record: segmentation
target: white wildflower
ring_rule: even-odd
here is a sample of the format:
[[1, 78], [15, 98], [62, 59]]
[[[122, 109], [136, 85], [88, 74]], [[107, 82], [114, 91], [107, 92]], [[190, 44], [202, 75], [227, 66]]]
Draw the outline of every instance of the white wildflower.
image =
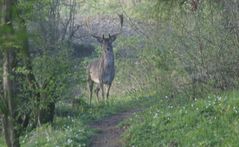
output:
[[71, 144], [72, 143], [72, 139], [68, 138], [70, 139], [67, 139], [67, 144]]

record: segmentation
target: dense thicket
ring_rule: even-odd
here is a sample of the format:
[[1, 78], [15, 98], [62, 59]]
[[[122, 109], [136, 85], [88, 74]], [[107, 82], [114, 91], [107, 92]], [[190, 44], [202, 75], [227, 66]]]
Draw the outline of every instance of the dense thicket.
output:
[[188, 93], [189, 96], [198, 97], [203, 96], [200, 94], [206, 94], [212, 92], [231, 89], [238, 88], [238, 23], [237, 18], [239, 14], [238, 11], [238, 7], [239, 3], [236, 1], [216, 1], [196, 0], [174, 1], [163, 1], [159, 0], [151, 3], [152, 9], [146, 9], [147, 11], [140, 16], [147, 16], [147, 21], [153, 21], [154, 24], [150, 36], [151, 40], [146, 48], [151, 48], [144, 51], [144, 54], [149, 61], [154, 64], [155, 68], [160, 70], [161, 74], [155, 76], [158, 81], [156, 81], [156, 85], [162, 85], [162, 88], [171, 89], [170, 93]]
[[[67, 49], [71, 35], [75, 29], [72, 24], [74, 12], [75, 0], [65, 4], [59, 1], [39, 1], [9, 0], [4, 1], [0, 1], [1, 11], [1, 20], [0, 29], [1, 35], [0, 42], [0, 47], [3, 58], [1, 61], [2, 66], [1, 71], [2, 82], [3, 88], [1, 88], [1, 112], [3, 115], [3, 128], [6, 140], [7, 146], [19, 146], [19, 137], [26, 127], [33, 128], [44, 123], [51, 122], [53, 121], [55, 109], [55, 104], [62, 96], [68, 81], [68, 77], [70, 66]], [[67, 9], [63, 16], [70, 15], [66, 18], [61, 16], [61, 9]]]

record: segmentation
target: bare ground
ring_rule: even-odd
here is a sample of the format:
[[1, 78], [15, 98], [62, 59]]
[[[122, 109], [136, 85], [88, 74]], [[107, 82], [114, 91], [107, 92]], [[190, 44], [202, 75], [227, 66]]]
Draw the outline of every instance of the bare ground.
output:
[[97, 130], [98, 130], [97, 134], [93, 136], [91, 140], [90, 147], [122, 147], [124, 143], [123, 142], [121, 139], [121, 136], [123, 132], [124, 132], [126, 128], [122, 128], [118, 126], [119, 123], [133, 115], [133, 113], [139, 111], [137, 110], [130, 110], [128, 111], [119, 113], [106, 118], [102, 120], [98, 121], [91, 125], [91, 127]]

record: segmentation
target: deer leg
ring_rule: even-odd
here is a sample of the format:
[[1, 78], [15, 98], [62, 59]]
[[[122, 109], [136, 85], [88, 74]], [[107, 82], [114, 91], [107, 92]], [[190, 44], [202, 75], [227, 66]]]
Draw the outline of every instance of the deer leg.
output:
[[89, 83], [90, 96], [90, 106], [91, 104], [92, 96], [93, 84], [94, 84], [93, 81], [90, 80]]
[[108, 100], [110, 88], [111, 88], [111, 84], [109, 84], [107, 88], [108, 88], [107, 90], [107, 94], [106, 97], [107, 95], [107, 100]]
[[100, 88], [102, 92], [102, 99], [104, 100], [105, 99], [104, 96], [104, 84], [102, 83], [100, 83]]
[[99, 85], [98, 84], [95, 90], [95, 91], [97, 98], [99, 104], [99, 94], [98, 96], [100, 89]]

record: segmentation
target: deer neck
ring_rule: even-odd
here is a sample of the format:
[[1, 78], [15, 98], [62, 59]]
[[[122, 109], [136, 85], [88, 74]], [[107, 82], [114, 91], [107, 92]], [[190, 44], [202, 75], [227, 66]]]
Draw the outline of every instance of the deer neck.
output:
[[102, 59], [105, 67], [114, 66], [114, 55], [113, 51], [104, 51], [103, 56], [102, 54]]

